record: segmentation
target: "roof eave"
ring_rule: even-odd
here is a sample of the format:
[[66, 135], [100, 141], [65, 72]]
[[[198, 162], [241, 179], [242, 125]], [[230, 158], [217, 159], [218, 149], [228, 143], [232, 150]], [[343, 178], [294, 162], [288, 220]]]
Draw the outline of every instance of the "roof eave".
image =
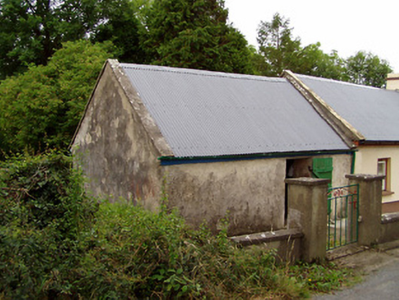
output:
[[383, 146], [388, 145], [386, 146], [395, 145], [399, 145], [399, 140], [364, 140], [360, 142], [359, 141], [359, 145], [372, 146]]

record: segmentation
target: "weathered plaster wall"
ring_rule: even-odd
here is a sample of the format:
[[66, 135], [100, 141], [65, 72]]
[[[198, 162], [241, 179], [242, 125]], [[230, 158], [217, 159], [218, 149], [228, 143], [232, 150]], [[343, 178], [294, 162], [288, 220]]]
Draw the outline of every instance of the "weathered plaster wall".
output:
[[288, 187], [288, 201], [289, 205], [288, 218], [288, 229], [298, 228], [303, 232], [304, 236], [301, 243], [301, 258], [308, 262], [318, 259], [324, 259], [326, 252], [326, 238], [320, 238], [327, 236], [327, 224], [326, 220], [327, 208], [327, 201], [326, 197], [328, 185], [328, 179], [304, 178], [291, 178], [286, 180]]
[[346, 154], [343, 154], [339, 155], [334, 155], [330, 157], [333, 157], [333, 172], [332, 187], [335, 187], [348, 185], [348, 179], [344, 176], [351, 173], [352, 159], [352, 155]]
[[161, 187], [161, 171], [157, 159], [159, 155], [141, 122], [138, 115], [127, 98], [110, 65], [107, 64], [100, 80], [87, 107], [85, 117], [82, 122], [74, 143], [73, 148], [81, 162], [85, 174], [89, 179], [88, 187], [96, 196], [103, 195], [112, 195], [111, 200], [115, 200], [120, 196], [130, 200], [137, 201], [142, 200], [145, 207], [152, 209], [157, 208]]
[[383, 196], [383, 203], [386, 203], [399, 200], [399, 178], [397, 170], [399, 170], [399, 146], [361, 146], [358, 151], [356, 155], [355, 174], [377, 174], [378, 159], [383, 158], [390, 158], [390, 172], [391, 178], [390, 185], [390, 189], [393, 194]]
[[167, 180], [166, 188], [169, 198], [170, 206], [177, 207], [182, 215], [194, 226], [199, 226], [205, 219], [214, 232], [220, 224], [220, 220], [228, 214], [230, 223], [229, 234], [234, 235], [284, 228], [285, 166], [286, 159], [259, 159], [255, 160], [211, 163], [163, 166]]

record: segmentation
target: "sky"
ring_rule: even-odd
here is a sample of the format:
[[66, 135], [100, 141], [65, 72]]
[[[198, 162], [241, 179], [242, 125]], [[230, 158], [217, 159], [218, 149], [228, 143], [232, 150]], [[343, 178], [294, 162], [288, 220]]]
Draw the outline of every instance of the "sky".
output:
[[395, 73], [399, 73], [399, 2], [395, 0], [335, 0], [331, 1], [313, 0], [225, 0], [225, 6], [229, 11], [229, 22], [242, 33], [250, 44], [257, 46], [257, 28], [261, 21], [270, 22], [277, 11], [282, 16], [290, 20], [290, 26], [294, 37], [299, 37], [303, 47], [320, 41], [321, 48], [325, 53], [329, 53], [333, 50], [337, 50], [340, 57], [345, 58], [354, 55], [360, 50], [370, 52], [382, 59], [387, 60]]

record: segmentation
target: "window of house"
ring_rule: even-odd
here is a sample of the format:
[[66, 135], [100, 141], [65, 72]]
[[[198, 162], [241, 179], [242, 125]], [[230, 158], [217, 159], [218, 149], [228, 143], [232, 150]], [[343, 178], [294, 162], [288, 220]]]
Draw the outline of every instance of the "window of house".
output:
[[385, 177], [382, 181], [382, 190], [385, 191], [390, 191], [390, 159], [388, 158], [381, 158], [383, 159], [378, 159], [378, 163], [377, 174], [380, 175], [384, 175]]

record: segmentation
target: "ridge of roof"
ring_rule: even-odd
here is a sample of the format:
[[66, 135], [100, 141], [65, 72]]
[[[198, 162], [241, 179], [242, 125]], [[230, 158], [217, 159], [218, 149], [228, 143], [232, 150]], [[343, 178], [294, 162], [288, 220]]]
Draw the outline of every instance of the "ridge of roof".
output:
[[234, 73], [228, 73], [216, 71], [203, 70], [183, 68], [163, 66], [152, 65], [148, 65], [125, 63], [120, 63], [120, 66], [123, 68], [139, 70], [143, 70], [159, 72], [167, 72], [183, 74], [213, 77], [229, 78], [238, 79], [255, 80], [259, 81], [280, 82], [286, 82], [286, 78], [274, 77], [269, 77], [254, 75]]

